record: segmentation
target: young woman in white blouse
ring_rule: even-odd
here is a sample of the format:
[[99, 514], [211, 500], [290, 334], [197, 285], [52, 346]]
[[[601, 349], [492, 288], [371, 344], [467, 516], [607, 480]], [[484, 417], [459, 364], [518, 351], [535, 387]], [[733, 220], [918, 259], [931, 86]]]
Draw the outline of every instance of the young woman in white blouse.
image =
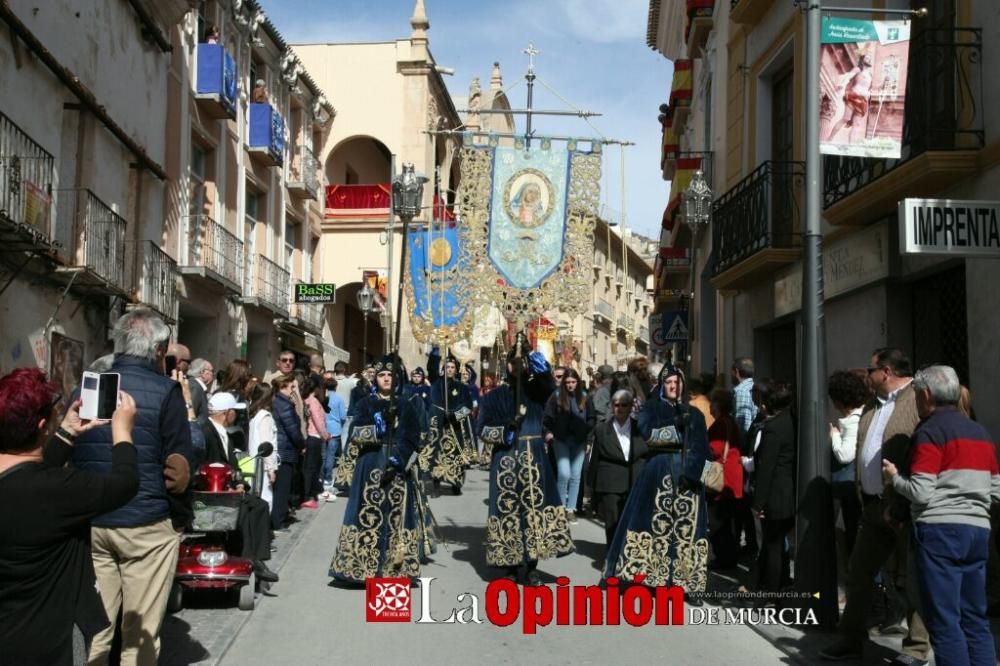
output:
[[255, 456], [260, 445], [265, 442], [270, 442], [274, 447], [273, 453], [260, 461], [265, 475], [261, 488], [261, 496], [271, 508], [273, 500], [273, 488], [279, 463], [277, 448], [277, 429], [271, 412], [274, 394], [271, 386], [266, 384], [257, 385], [251, 394], [249, 434], [249, 452], [251, 456]]
[[871, 396], [862, 372], [841, 370], [835, 372], [828, 378], [828, 395], [840, 416], [835, 424], [830, 423], [829, 430], [832, 456], [831, 467], [831, 476], [833, 493], [843, 519], [844, 528], [843, 547], [844, 562], [848, 562], [855, 541], [861, 509], [855, 486], [855, 459], [857, 452], [857, 441], [860, 417], [865, 404]]

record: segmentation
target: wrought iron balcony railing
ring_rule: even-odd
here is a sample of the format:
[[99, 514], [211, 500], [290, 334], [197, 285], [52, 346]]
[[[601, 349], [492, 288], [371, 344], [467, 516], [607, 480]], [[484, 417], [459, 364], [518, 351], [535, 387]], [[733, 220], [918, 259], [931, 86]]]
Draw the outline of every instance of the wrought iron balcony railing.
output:
[[150, 307], [168, 319], [174, 320], [177, 300], [177, 284], [178, 268], [177, 263], [152, 240], [129, 241], [130, 254], [134, 257], [132, 264], [135, 268], [135, 277], [132, 284], [137, 300], [142, 304]]
[[594, 311], [593, 313], [595, 318], [599, 317], [604, 319], [606, 322], [610, 323], [614, 317], [614, 307], [609, 302], [604, 299], [596, 299], [594, 306]]
[[274, 262], [259, 254], [256, 259], [255, 278], [249, 292], [244, 297], [258, 299], [267, 307], [287, 318], [289, 314], [289, 306], [291, 297], [289, 272]]
[[801, 213], [800, 199], [797, 195], [801, 189], [805, 172], [804, 163], [767, 161], [714, 202], [712, 225], [715, 260], [713, 274], [718, 275], [765, 248], [790, 248], [798, 244], [797, 230]]
[[637, 339], [638, 340], [648, 343], [649, 341], [649, 329], [647, 325], [641, 325], [638, 330]]
[[[54, 158], [4, 114], [0, 112], [0, 221], [17, 226], [19, 230], [42, 240], [49, 240], [52, 236], [52, 193], [55, 177]], [[4, 238], [4, 244], [9, 245], [8, 240]]]
[[634, 319], [627, 315], [619, 315], [617, 321], [617, 329], [625, 333], [633, 332], [634, 326]]
[[300, 192], [312, 199], [316, 199], [320, 189], [319, 166], [312, 150], [304, 146], [300, 146], [293, 158], [289, 170], [288, 186], [290, 190]]
[[[56, 238], [64, 249], [60, 254], [67, 267], [75, 269], [81, 268], [106, 286], [127, 293], [132, 288], [133, 266], [127, 266], [126, 255], [126, 220], [100, 199], [90, 189], [65, 189], [56, 191], [57, 205]], [[86, 286], [87, 280], [78, 281], [78, 286]]]
[[318, 304], [300, 303], [295, 305], [295, 316], [302, 321], [303, 324], [317, 333], [322, 333], [324, 324], [325, 314], [325, 304]]
[[185, 265], [209, 270], [216, 276], [223, 279], [229, 288], [238, 292], [242, 287], [244, 259], [243, 242], [208, 215], [189, 216], [189, 241], [187, 261]]
[[[970, 150], [983, 147], [985, 142], [984, 124], [982, 54], [982, 30], [978, 28], [915, 29], [916, 34], [911, 42], [904, 116], [901, 157], [895, 160], [844, 156], [824, 156], [824, 206], [828, 207], [863, 188], [908, 161], [928, 151]], [[872, 113], [878, 112], [873, 98]]]

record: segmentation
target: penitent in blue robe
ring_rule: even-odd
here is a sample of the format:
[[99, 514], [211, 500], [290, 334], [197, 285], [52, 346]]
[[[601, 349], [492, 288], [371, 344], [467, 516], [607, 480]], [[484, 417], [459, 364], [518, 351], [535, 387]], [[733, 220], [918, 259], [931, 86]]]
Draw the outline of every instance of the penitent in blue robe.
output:
[[487, 394], [481, 405], [477, 428], [484, 443], [484, 455], [490, 458], [490, 483], [486, 543], [486, 564], [497, 567], [514, 567], [568, 554], [575, 550], [566, 516], [558, 493], [556, 479], [545, 451], [542, 422], [545, 402], [552, 389], [552, 378], [545, 373], [528, 377], [522, 381], [524, 417], [519, 429], [513, 431], [509, 425], [520, 410], [516, 407], [515, 386], [510, 384], [501, 385]]
[[[708, 556], [706, 501], [701, 480], [708, 453], [708, 441], [704, 418], [700, 412], [685, 405], [677, 406], [663, 399], [661, 391], [657, 391], [643, 405], [638, 418], [639, 431], [648, 442], [655, 429], [674, 426], [680, 437], [680, 444], [670, 447], [658, 447], [652, 444], [645, 464], [630, 493], [608, 552], [604, 575], [630, 581], [641, 575], [645, 576], [644, 584], [649, 586], [678, 585], [688, 592], [704, 592], [706, 588]], [[678, 418], [679, 410], [688, 412], [687, 420]]]
[[[426, 416], [422, 400], [418, 395], [400, 399], [390, 442], [389, 423], [390, 401], [375, 395], [364, 397], [357, 407], [349, 436], [357, 451], [349, 497], [336, 550], [330, 565], [329, 575], [340, 582], [363, 583], [369, 576], [419, 577], [421, 563], [434, 548], [429, 529], [432, 520], [429, 508], [419, 486], [406, 470], [407, 463], [422, 444], [426, 431]], [[381, 486], [383, 472], [388, 462], [400, 471], [386, 487]]]

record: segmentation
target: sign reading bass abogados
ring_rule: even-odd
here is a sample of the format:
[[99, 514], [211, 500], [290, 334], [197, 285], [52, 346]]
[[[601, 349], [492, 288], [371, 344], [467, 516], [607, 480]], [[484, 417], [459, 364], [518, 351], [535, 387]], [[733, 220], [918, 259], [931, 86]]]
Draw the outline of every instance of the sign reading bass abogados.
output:
[[899, 203], [900, 238], [901, 252], [905, 254], [926, 254], [1000, 256], [1000, 201], [953, 200], [949, 199], [905, 199]]
[[312, 303], [331, 304], [335, 302], [336, 285], [332, 283], [296, 283], [294, 290], [294, 303]]

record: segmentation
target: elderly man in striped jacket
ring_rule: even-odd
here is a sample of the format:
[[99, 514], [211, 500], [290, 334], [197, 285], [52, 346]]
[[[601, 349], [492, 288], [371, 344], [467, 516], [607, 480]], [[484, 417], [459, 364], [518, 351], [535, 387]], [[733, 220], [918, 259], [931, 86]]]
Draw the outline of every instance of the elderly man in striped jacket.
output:
[[883, 475], [896, 492], [910, 500], [923, 615], [938, 664], [995, 665], [994, 642], [986, 612], [986, 569], [990, 531], [989, 511], [991, 502], [1000, 502], [1000, 477], [994, 445], [985, 429], [961, 413], [956, 406], [960, 396], [960, 385], [956, 372], [949, 366], [931, 366], [917, 373], [913, 381], [921, 422], [914, 435], [909, 477], [901, 475], [891, 461], [883, 460]]

